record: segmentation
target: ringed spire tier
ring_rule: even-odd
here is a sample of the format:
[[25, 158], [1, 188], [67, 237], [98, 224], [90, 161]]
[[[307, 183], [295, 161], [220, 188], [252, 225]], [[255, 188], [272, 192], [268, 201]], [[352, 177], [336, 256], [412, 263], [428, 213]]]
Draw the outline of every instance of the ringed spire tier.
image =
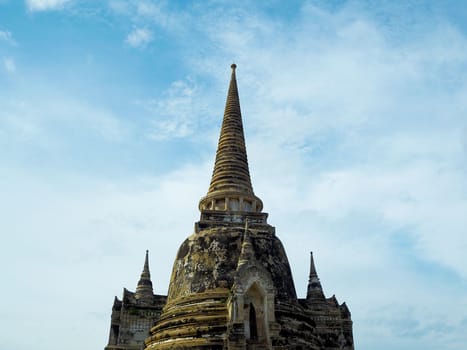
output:
[[249, 170], [238, 91], [236, 79], [236, 64], [231, 65], [232, 70], [221, 131], [220, 134], [213, 173], [209, 189], [207, 195], [200, 200], [199, 205], [200, 211], [212, 210], [217, 211], [246, 212], [261, 212], [263, 207], [261, 199], [256, 196], [253, 191]]
[[140, 280], [138, 282], [135, 295], [135, 298], [142, 301], [151, 302], [153, 298], [153, 288], [149, 268], [148, 254], [148, 250], [146, 250], [145, 260], [143, 270], [141, 274]]

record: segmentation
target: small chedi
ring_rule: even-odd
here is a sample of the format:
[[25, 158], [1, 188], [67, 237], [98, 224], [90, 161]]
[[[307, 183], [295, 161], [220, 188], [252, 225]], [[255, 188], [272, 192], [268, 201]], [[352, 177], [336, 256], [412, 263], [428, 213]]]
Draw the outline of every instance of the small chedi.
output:
[[147, 250], [145, 260], [143, 271], [137, 285], [135, 294], [124, 288], [122, 301], [115, 297], [112, 309], [109, 342], [105, 350], [113, 350], [142, 349], [142, 345], [147, 337], [150, 329], [155, 322], [159, 319], [162, 309], [166, 302], [167, 297], [153, 294], [152, 282], [150, 276], [148, 256]]
[[326, 299], [311, 254], [309, 282], [306, 299], [298, 298], [296, 292], [285, 250], [275, 232], [275, 228], [267, 223], [268, 214], [263, 212], [262, 200], [254, 194], [249, 172], [236, 78], [236, 65], [233, 63], [230, 83], [211, 182], [207, 195], [199, 201], [200, 220], [195, 224], [194, 233], [182, 243], [175, 260], [167, 296], [154, 295], [150, 278], [147, 254], [143, 272], [135, 293], [124, 290], [122, 302], [116, 297], [112, 311], [110, 335], [106, 350], [169, 350], [191, 349], [196, 350], [243, 350], [250, 349], [263, 350], [354, 349], [351, 316], [346, 303], [339, 304], [335, 296]]

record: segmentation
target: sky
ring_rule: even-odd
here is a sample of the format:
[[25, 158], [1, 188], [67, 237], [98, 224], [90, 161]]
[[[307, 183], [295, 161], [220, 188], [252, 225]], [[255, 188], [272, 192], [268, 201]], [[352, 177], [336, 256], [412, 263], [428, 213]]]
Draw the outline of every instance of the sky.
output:
[[143, 266], [145, 250], [149, 248], [151, 273], [156, 294], [166, 294], [175, 253], [199, 218], [198, 201], [208, 190], [232, 63], [237, 63], [237, 76], [252, 183], [288, 255], [299, 297], [305, 296], [311, 250], [326, 295], [347, 303], [353, 316], [355, 348], [359, 350], [464, 350], [467, 339], [467, 5], [462, 1], [258, 1], [0, 0], [0, 186], [1, 282], [0, 335], [2, 349], [17, 350], [91, 349], [101, 349], [107, 344], [113, 298], [122, 295], [123, 287], [134, 290]]

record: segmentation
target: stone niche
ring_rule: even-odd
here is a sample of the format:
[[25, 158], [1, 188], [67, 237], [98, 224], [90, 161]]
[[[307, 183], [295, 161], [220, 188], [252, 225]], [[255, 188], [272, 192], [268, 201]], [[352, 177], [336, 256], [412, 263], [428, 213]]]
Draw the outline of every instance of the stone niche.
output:
[[239, 268], [228, 304], [230, 329], [229, 336], [229, 343], [232, 348], [249, 348], [272, 349], [271, 335], [276, 335], [278, 326], [275, 321], [274, 300], [274, 288], [270, 274], [255, 263], [247, 263]]

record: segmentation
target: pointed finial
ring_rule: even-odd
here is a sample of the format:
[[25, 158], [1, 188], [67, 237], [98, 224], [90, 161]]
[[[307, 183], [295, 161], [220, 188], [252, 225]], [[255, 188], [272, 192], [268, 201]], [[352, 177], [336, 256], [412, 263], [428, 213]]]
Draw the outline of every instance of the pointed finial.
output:
[[151, 302], [153, 298], [153, 290], [152, 283], [150, 275], [148, 255], [149, 251], [146, 249], [145, 260], [142, 273], [137, 285], [135, 296], [138, 300], [141, 300], [145, 302]]
[[310, 255], [310, 265], [309, 278], [310, 282], [313, 277], [317, 277], [317, 274], [314, 262], [313, 256], [313, 252], [311, 250]]
[[255, 258], [254, 248], [252, 244], [249, 232], [249, 220], [247, 217], [245, 220], [245, 227], [241, 249], [240, 256], [239, 254], [238, 266], [237, 268], [249, 262], [250, 261]]
[[149, 269], [148, 256], [149, 250], [146, 250], [145, 260], [144, 269], [148, 271], [149, 273]]
[[309, 280], [307, 290], [307, 298], [308, 300], [313, 299], [325, 299], [324, 295], [320, 281], [317, 274], [315, 266], [312, 252], [310, 252], [310, 267]]
[[261, 212], [263, 205], [262, 201], [254, 194], [251, 182], [247, 157], [241, 112], [235, 72], [236, 64], [231, 64], [232, 72], [227, 97], [222, 125], [218, 145], [214, 167], [210, 185], [207, 195], [200, 200], [199, 207], [200, 211], [209, 210], [237, 212]]

